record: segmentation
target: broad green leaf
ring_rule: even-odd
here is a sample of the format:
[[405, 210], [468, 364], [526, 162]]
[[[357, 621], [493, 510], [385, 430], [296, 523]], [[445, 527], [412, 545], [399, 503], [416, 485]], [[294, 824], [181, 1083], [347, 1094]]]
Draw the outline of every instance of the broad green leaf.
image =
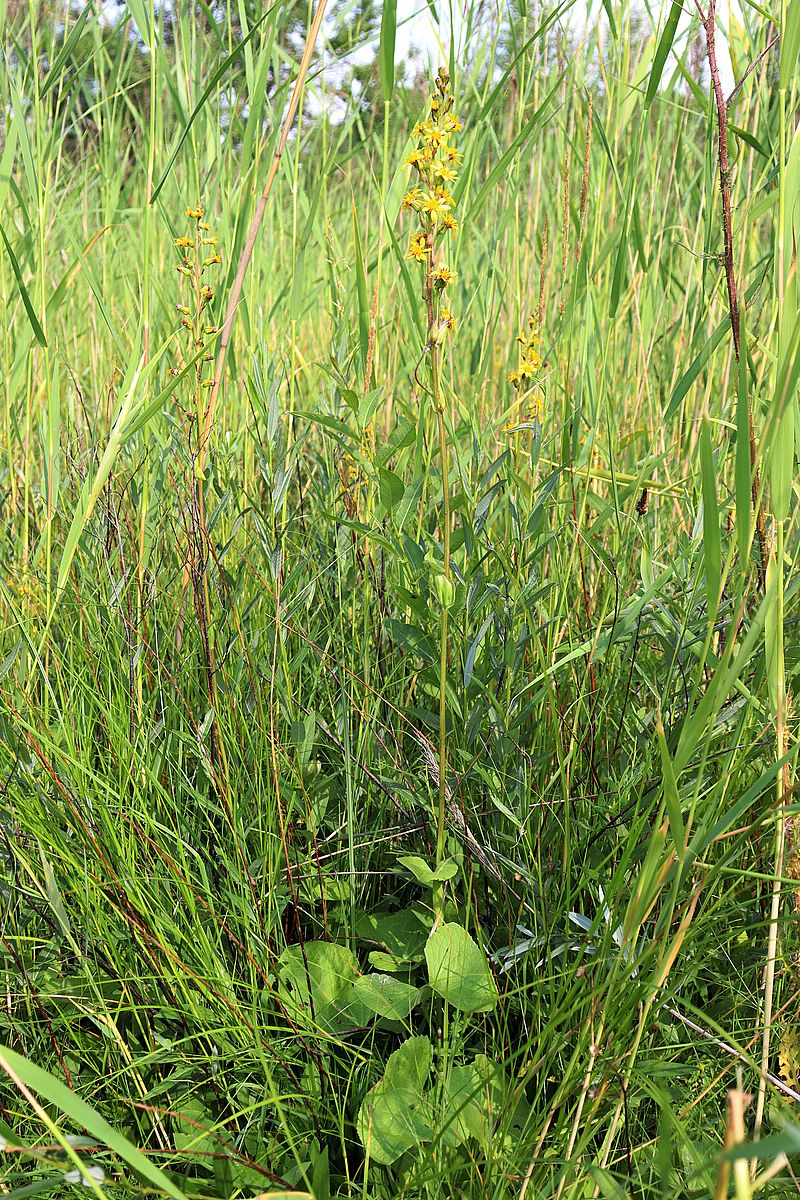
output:
[[358, 1114], [357, 1129], [360, 1138], [370, 1157], [378, 1163], [389, 1165], [410, 1149], [432, 1139], [434, 1127], [425, 1089], [432, 1065], [432, 1047], [428, 1037], [420, 1036], [406, 1040], [389, 1058], [384, 1077], [367, 1095]]
[[356, 929], [358, 936], [366, 941], [381, 944], [398, 961], [409, 963], [422, 961], [425, 943], [429, 933], [431, 919], [429, 911], [413, 906], [391, 913], [365, 913], [358, 919]]
[[419, 856], [407, 855], [398, 857], [398, 863], [411, 873], [419, 884], [424, 887], [431, 887], [435, 881], [434, 873], [430, 866]]
[[380, 495], [382, 504], [387, 511], [391, 511], [399, 505], [403, 498], [405, 491], [405, 486], [400, 476], [384, 467], [379, 467]]
[[381, 1017], [396, 1021], [406, 1021], [418, 1001], [420, 993], [419, 989], [388, 974], [374, 973], [359, 977], [353, 984], [353, 993], [356, 1001], [371, 1012]]
[[400, 856], [397, 861], [410, 872], [421, 886], [430, 887], [437, 882], [445, 882], [455, 876], [458, 870], [457, 863], [451, 859], [444, 860], [434, 871], [420, 856]]
[[496, 1005], [498, 998], [497, 988], [483, 952], [470, 935], [460, 924], [450, 922], [444, 924], [432, 934], [425, 947], [425, 953], [430, 985], [434, 991], [460, 1012], [478, 1012], [489, 1011]]
[[321, 1030], [331, 1032], [366, 1023], [366, 1018], [370, 1016], [357, 1001], [352, 986], [360, 974], [357, 958], [348, 948], [333, 942], [308, 941], [302, 946], [289, 946], [278, 959], [279, 989], [283, 1003], [296, 1018], [310, 1017]]
[[481, 1139], [487, 1136], [487, 1083], [486, 1072], [480, 1070], [473, 1064], [451, 1067], [443, 1088], [443, 1136], [445, 1143], [456, 1144], [465, 1143], [471, 1138]]

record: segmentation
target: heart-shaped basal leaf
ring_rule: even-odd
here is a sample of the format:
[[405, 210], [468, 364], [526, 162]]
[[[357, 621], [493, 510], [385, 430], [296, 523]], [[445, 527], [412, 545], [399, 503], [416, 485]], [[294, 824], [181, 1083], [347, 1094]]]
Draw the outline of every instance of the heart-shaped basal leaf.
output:
[[408, 908], [395, 912], [380, 912], [362, 915], [357, 922], [357, 933], [364, 941], [377, 943], [385, 948], [385, 952], [374, 951], [369, 954], [369, 962], [378, 970], [399, 970], [405, 965], [412, 965], [422, 961], [431, 923], [430, 911], [413, 905]]
[[457, 923], [445, 923], [432, 934], [425, 947], [425, 953], [430, 985], [434, 991], [459, 1011], [467, 1013], [490, 1011], [498, 1001], [498, 991], [483, 952], [465, 929]]
[[443, 1089], [445, 1128], [442, 1135], [445, 1144], [453, 1145], [467, 1141], [469, 1137], [485, 1140], [486, 1127], [485, 1102], [486, 1084], [474, 1062], [473, 1064], [452, 1067]]
[[392, 1164], [405, 1152], [433, 1138], [433, 1130], [430, 1107], [424, 1090], [432, 1065], [432, 1045], [426, 1036], [409, 1038], [388, 1059], [385, 1076], [367, 1095], [360, 1109], [357, 1120], [357, 1128], [360, 1139], [374, 1161], [386, 1165]]
[[503, 1069], [480, 1054], [469, 1064], [452, 1066], [440, 1093], [436, 1085], [427, 1086], [432, 1060], [431, 1042], [425, 1037], [409, 1038], [389, 1059], [384, 1078], [368, 1093], [358, 1115], [357, 1126], [359, 1137], [374, 1161], [387, 1165], [396, 1161], [402, 1154], [432, 1139], [452, 1149], [476, 1138], [487, 1148], [508, 1091]]
[[390, 975], [377, 973], [362, 976], [353, 983], [353, 994], [356, 1000], [371, 1012], [386, 1019], [397, 1021], [406, 1021], [418, 1000], [420, 993], [419, 989]]
[[349, 949], [336, 943], [320, 941], [307, 941], [302, 949], [298, 946], [288, 947], [281, 955], [279, 961], [280, 993], [282, 1001], [294, 1018], [313, 1016], [316, 1025], [325, 1032], [333, 1032], [369, 1023], [373, 1013], [358, 1002], [353, 986], [360, 973], [357, 960]]

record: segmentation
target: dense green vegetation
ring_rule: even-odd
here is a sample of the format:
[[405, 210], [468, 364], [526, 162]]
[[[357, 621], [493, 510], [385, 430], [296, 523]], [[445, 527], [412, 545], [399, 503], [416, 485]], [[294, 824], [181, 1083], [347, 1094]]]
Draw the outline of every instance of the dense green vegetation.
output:
[[[292, 1192], [316, 1197], [647, 1197], [795, 1195], [799, 1053], [794, 800], [798, 513], [795, 450], [800, 333], [795, 255], [800, 199], [800, 142], [795, 135], [800, 7], [646, 15], [621, 0], [589, 13], [545, 7], [443, 11], [443, 69], [394, 69], [395, 6], [333, 6], [303, 78], [307, 12], [296, 4], [72, 6], [6, 2], [0, 153], [0, 521], [1, 1191], [10, 1198], [53, 1192], [231, 1198]], [[715, 63], [715, 33], [729, 45], [736, 88], [726, 101]]]

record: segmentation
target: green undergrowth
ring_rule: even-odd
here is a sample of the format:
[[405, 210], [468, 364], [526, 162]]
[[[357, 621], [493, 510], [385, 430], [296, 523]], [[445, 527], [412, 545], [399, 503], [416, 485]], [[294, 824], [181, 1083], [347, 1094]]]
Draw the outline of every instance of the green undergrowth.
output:
[[[795, 1194], [798, 1076], [794, 709], [797, 680], [797, 300], [794, 255], [800, 159], [794, 131], [799, 13], [751, 6], [724, 24], [738, 81], [779, 25], [784, 43], [757, 63], [728, 105], [732, 222], [742, 353], [735, 354], [725, 272], [717, 122], [700, 26], [610, 3], [584, 27], [568, 9], [463, 10], [436, 82], [393, 67], [396, 11], [359, 9], [317, 51], [236, 308], [220, 394], [212, 386], [225, 311], [297, 67], [306, 11], [245, 4], [160, 9], [139, 1], [118, 14], [7, 3], [0, 140], [0, 738], [1, 1186], [7, 1198], [70, 1191], [226, 1199], [292, 1192], [316, 1197], [704, 1197]], [[408, 195], [417, 167], [403, 164], [456, 104], [449, 224]], [[754, 1094], [739, 1130], [730, 1091]], [[346, 65], [378, 51], [350, 88]]]

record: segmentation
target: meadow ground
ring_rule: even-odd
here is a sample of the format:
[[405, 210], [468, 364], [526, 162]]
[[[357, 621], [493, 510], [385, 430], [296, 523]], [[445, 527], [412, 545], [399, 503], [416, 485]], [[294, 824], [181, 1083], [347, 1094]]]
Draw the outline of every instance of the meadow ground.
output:
[[795, 134], [800, 8], [794, 3], [724, 15], [736, 89], [715, 88], [715, 12], [666, 7], [655, 28], [636, 8], [609, 0], [578, 41], [569, 8], [493, 10], [467, 2], [438, 74], [394, 71], [395, 7], [331, 10], [303, 82], [306, 6], [160, 6], [132, 0], [118, 12], [6, 2], [0, 143], [0, 740], [2, 1193], [10, 1199], [86, 1187], [97, 1193], [225, 1199], [291, 1192], [328, 1198], [794, 1196], [800, 1054], [794, 793], [798, 520], [795, 444], [800, 333], [795, 254], [800, 198], [800, 143]]

